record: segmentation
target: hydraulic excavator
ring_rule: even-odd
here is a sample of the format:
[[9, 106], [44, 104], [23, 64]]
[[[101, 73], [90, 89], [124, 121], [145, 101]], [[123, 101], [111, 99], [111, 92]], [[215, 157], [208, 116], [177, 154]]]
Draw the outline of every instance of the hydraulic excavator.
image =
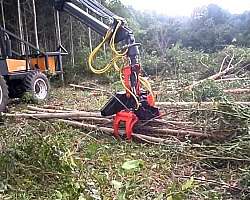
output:
[[[95, 0], [54, 0], [53, 2], [56, 9], [61, 12], [65, 12], [74, 17], [99, 34], [104, 38], [102, 42], [91, 53], [88, 61], [90, 69], [95, 73], [100, 74], [104, 73], [112, 67], [120, 74], [121, 82], [124, 88], [124, 91], [114, 94], [111, 98], [101, 110], [101, 114], [104, 116], [115, 116], [113, 124], [114, 130], [114, 135], [117, 137], [121, 136], [119, 133], [119, 128], [120, 122], [125, 122], [126, 137], [129, 141], [131, 139], [133, 127], [140, 120], [149, 120], [160, 116], [159, 109], [155, 105], [154, 95], [148, 80], [141, 75], [141, 71], [142, 71], [139, 59], [140, 54], [139, 49], [140, 44], [136, 42], [133, 32], [127, 25], [127, 23], [125, 19], [116, 15]], [[102, 69], [93, 66], [94, 60], [99, 50], [104, 43], [108, 43], [113, 55], [114, 55], [110, 62]], [[119, 67], [117, 63], [123, 60], [125, 66]], [[94, 16], [85, 11], [84, 7], [95, 14]], [[107, 23], [100, 20], [95, 16], [103, 17]], [[118, 44], [120, 47], [119, 51], [117, 48]]]

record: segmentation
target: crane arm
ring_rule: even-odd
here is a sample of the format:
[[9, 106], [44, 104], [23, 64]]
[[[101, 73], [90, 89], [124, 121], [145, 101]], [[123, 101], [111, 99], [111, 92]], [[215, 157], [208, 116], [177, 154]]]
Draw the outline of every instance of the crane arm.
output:
[[63, 11], [74, 17], [78, 20], [92, 29], [101, 35], [104, 36], [109, 29], [109, 26], [108, 26], [101, 21], [91, 15], [73, 3], [71, 2], [66, 1], [62, 0], [64, 1], [55, 1], [55, 8], [60, 11]]
[[[63, 11], [74, 17], [80, 21], [84, 24], [92, 29], [104, 37], [109, 30], [114, 30], [118, 22], [118, 19], [123, 21], [122, 25], [117, 33], [115, 41], [117, 43], [121, 41], [128, 45], [131, 41], [129, 40], [134, 40], [134, 38], [133, 31], [124, 24], [126, 24], [126, 20], [116, 15], [94, 0], [77, 0], [73, 1], [69, 0], [54, 0], [54, 7], [59, 11]], [[81, 4], [82, 5], [90, 10], [100, 16], [108, 19], [112, 24], [109, 26], [107, 25], [97, 18], [91, 15], [87, 12], [78, 6], [77, 3]]]
[[[90, 58], [94, 58], [97, 51], [104, 42], [109, 41], [112, 52], [117, 55], [111, 61], [115, 67], [116, 65], [116, 58], [126, 57], [128, 61], [128, 65], [120, 69], [119, 69], [123, 85], [126, 92], [118, 93], [111, 98], [106, 105], [102, 108], [101, 113], [104, 116], [115, 115], [114, 126], [114, 132], [115, 136], [118, 136], [118, 128], [120, 121], [126, 121], [126, 130], [127, 138], [131, 140], [132, 129], [137, 120], [147, 120], [160, 116], [158, 108], [154, 107], [154, 99], [151, 87], [148, 81], [141, 76], [141, 67], [139, 61], [139, 48], [140, 44], [135, 42], [135, 38], [132, 30], [126, 26], [126, 20], [116, 15], [97, 2], [96, 0], [53, 0], [55, 8], [59, 11], [64, 11], [77, 19], [104, 37], [103, 41], [91, 54]], [[80, 4], [87, 8], [99, 16], [107, 19], [112, 22], [111, 25], [107, 25], [97, 18], [91, 15], [80, 7], [77, 5]], [[91, 62], [88, 63], [93, 72], [99, 73], [103, 73], [109, 68], [110, 64], [102, 69], [95, 69], [91, 66]], [[124, 53], [115, 49], [114, 44], [118, 43], [121, 42], [126, 49]], [[147, 88], [147, 92], [141, 89], [141, 84]]]

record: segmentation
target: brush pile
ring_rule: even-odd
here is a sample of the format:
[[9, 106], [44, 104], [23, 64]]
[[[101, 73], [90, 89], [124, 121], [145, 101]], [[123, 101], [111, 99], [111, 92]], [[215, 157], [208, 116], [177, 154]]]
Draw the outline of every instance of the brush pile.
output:
[[[216, 103], [209, 102], [203, 103], [190, 102], [186, 103], [174, 103], [163, 102], [157, 103], [161, 108], [162, 117], [146, 121], [141, 121], [136, 124], [133, 131], [133, 138], [144, 142], [153, 143], [166, 143], [171, 140], [172, 143], [173, 141], [179, 142], [183, 140], [198, 141], [204, 141], [223, 140], [227, 138], [230, 138], [240, 133], [248, 131], [249, 121], [250, 118], [249, 105], [239, 102], [234, 104]], [[3, 114], [4, 117], [23, 118], [37, 120], [55, 120], [79, 128], [89, 131], [97, 131], [111, 135], [113, 134], [113, 117], [104, 117], [98, 112], [91, 112], [68, 109], [62, 107], [51, 105], [44, 105], [43, 107], [27, 106], [27, 110], [20, 112]], [[121, 123], [120, 132], [122, 138], [125, 134], [125, 127]]]

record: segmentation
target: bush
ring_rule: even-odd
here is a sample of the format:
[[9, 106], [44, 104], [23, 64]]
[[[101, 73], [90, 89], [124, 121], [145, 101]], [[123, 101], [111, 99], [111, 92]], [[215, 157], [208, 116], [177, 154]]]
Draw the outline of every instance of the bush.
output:
[[181, 99], [185, 101], [195, 101], [199, 102], [210, 101], [221, 101], [225, 99], [226, 97], [226, 96], [221, 87], [218, 86], [215, 81], [211, 80], [207, 80], [194, 87], [192, 91], [183, 91], [181, 94]]

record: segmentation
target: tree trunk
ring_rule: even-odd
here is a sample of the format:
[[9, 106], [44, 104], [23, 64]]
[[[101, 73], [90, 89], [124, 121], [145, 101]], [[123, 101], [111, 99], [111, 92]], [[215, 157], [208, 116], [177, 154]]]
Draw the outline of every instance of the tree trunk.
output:
[[[105, 60], [107, 58], [106, 45], [104, 42], [103, 47], [104, 54]], [[104, 22], [103, 19], [103, 17], [101, 17], [101, 21]], [[100, 0], [99, 3], [102, 4], [102, 1]]]
[[[20, 0], [17, 0], [18, 11], [18, 15], [19, 29], [19, 34], [21, 39], [24, 40], [23, 27], [22, 21], [21, 10]], [[25, 53], [25, 48], [23, 43], [21, 43], [21, 54], [24, 55]]]
[[[93, 51], [92, 40], [92, 34], [91, 29], [92, 28], [88, 27], [88, 35], [89, 41], [89, 45], [91, 52]], [[87, 13], [89, 13], [89, 9], [87, 8], [86, 12], [87, 10]]]
[[38, 37], [37, 24], [37, 20], [36, 9], [35, 0], [32, 0], [33, 11], [34, 21], [34, 25], [35, 39], [36, 46], [39, 50], [39, 41]]
[[[55, 18], [55, 22], [56, 34], [58, 47], [60, 47], [62, 44], [61, 37], [60, 22], [60, 18], [59, 11], [55, 10], [54, 9], [55, 14], [54, 12], [55, 16], [54, 14]], [[61, 75], [61, 80], [64, 84], [64, 81], [63, 68], [61, 68], [61, 72], [60, 77]], [[61, 67], [62, 67], [62, 56], [59, 56], [59, 63], [61, 63]], [[60, 50], [61, 52], [61, 47]]]
[[[29, 41], [29, 35], [28, 31], [27, 18], [26, 11], [24, 11], [24, 21], [25, 35], [25, 39], [28, 43]], [[30, 53], [30, 49], [29, 46], [26, 46], [26, 53], [30, 54], [28, 53]]]
[[70, 41], [71, 51], [71, 60], [72, 66], [74, 69], [75, 65], [75, 61], [74, 48], [73, 33], [73, 21], [71, 15], [70, 17], [70, 37], [71, 43]]
[[1, 12], [2, 18], [3, 28], [6, 29], [5, 15], [4, 10], [3, 0], [1, 0], [0, 3], [1, 8]]

